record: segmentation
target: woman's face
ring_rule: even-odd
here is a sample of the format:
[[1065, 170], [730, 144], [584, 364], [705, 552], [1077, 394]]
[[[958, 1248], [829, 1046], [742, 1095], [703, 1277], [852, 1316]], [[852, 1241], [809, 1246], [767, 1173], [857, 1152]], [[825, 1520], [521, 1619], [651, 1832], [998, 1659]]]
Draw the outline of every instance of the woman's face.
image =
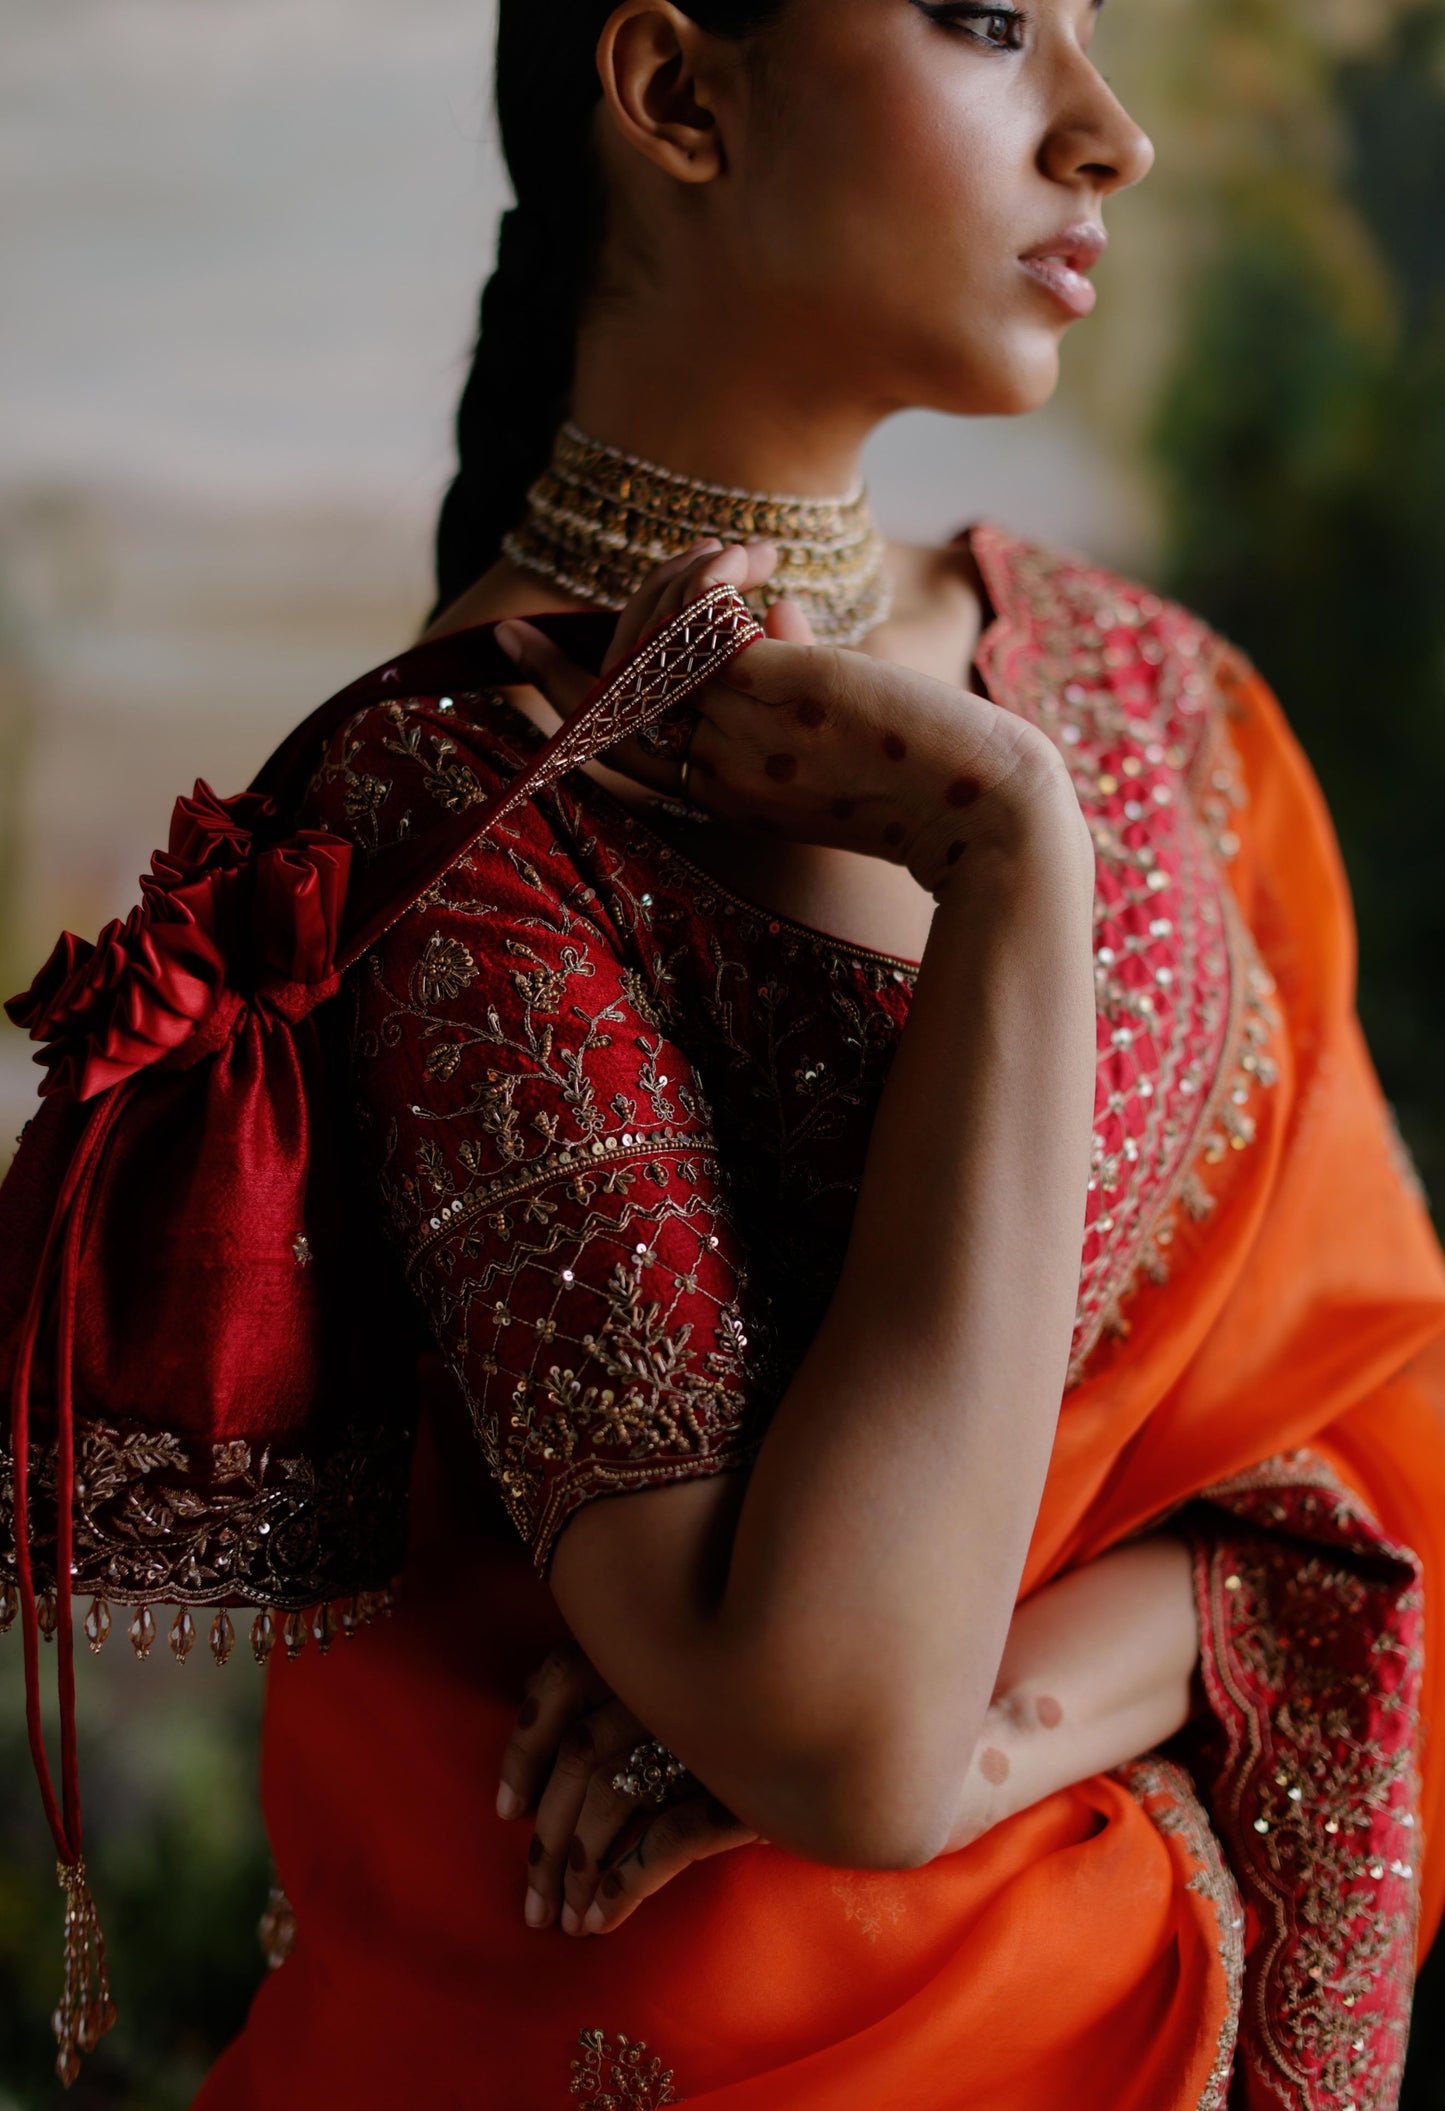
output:
[[989, 7], [972, 0], [789, 0], [763, 48], [742, 115], [741, 142], [713, 199], [735, 282], [745, 284], [755, 320], [770, 331], [770, 354], [810, 362], [883, 413], [910, 405], [968, 414], [1014, 414], [1038, 406], [1056, 387], [1060, 338], [1092, 301], [1093, 288], [1065, 262], [1034, 268], [1020, 260], [1041, 245], [1070, 250], [1084, 270], [1094, 258], [1105, 198], [1148, 173], [1153, 145], [1119, 104], [1089, 56], [1098, 10], [1095, 0], [1022, 0], [1019, 6]]

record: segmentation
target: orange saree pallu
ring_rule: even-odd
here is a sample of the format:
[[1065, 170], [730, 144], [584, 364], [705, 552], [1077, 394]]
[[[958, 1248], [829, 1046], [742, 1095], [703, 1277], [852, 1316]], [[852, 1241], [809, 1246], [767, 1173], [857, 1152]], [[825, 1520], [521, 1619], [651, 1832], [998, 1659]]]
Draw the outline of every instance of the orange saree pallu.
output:
[[[545, 1580], [556, 1537], [583, 1501], [748, 1465], [837, 1279], [873, 1113], [907, 1014], [915, 963], [842, 941], [745, 900], [582, 772], [557, 780], [464, 850], [349, 970], [341, 997], [354, 1172], [374, 1195], [418, 1324], [420, 1432], [408, 1485], [409, 1546], [389, 1617], [341, 1640], [325, 1617], [268, 1665], [262, 1789], [279, 1879], [265, 1985], [198, 2099], [199, 2109], [709, 2105], [715, 2111], [1205, 2111], [1384, 2111], [1397, 2097], [1415, 1967], [1442, 1916], [1445, 1767], [1423, 1730], [1441, 1696], [1440, 1580], [1445, 1562], [1445, 1263], [1356, 1026], [1351, 908], [1327, 813], [1276, 701], [1242, 655], [1187, 611], [1099, 568], [982, 523], [968, 532], [991, 602], [969, 682], [1044, 727], [1066, 756], [1097, 847], [1098, 1078], [1093, 1165], [1070, 1379], [1021, 1593], [1166, 1523], [1193, 1546], [1204, 1706], [1170, 1746], [1044, 1800], [927, 1868], [899, 1873], [824, 1869], [760, 1843], [691, 1868], [610, 1936], [578, 1942], [522, 1923], [528, 1829], [492, 1815], [498, 1764], [525, 1676], [562, 1632]], [[297, 819], [346, 842], [376, 887], [525, 772], [543, 737], [499, 695], [466, 634], [401, 659], [331, 726]], [[397, 1318], [386, 1305], [357, 1321], [356, 1351], [395, 1354]]]

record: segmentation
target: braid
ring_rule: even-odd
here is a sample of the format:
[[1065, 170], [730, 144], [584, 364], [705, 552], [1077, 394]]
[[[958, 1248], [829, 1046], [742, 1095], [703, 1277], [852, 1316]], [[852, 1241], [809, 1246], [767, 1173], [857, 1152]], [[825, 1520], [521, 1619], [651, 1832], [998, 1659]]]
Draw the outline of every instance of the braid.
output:
[[[500, 0], [496, 58], [496, 100], [502, 144], [517, 201], [501, 221], [496, 267], [483, 292], [475, 360], [461, 399], [456, 424], [458, 471], [442, 505], [437, 534], [437, 611], [445, 608], [496, 560], [503, 537], [523, 513], [528, 488], [545, 464], [557, 431], [567, 413], [574, 373], [577, 332], [593, 278], [604, 223], [602, 187], [592, 143], [593, 116], [601, 93], [593, 54], [615, 0]], [[778, 15], [786, 0], [693, 0], [686, 10], [705, 30], [740, 37]]]

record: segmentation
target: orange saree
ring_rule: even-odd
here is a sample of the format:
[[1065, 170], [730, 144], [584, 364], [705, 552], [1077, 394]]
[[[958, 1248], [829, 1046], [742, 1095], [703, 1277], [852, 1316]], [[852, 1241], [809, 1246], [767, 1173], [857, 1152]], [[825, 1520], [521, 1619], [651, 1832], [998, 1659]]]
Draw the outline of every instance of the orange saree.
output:
[[[1067, 757], [1096, 841], [1099, 1065], [1094, 1162], [1073, 1363], [1022, 1593], [1168, 1518], [1193, 1544], [1206, 1712], [1167, 1749], [1050, 1797], [928, 1868], [896, 1874], [825, 1869], [760, 1844], [693, 1868], [610, 1937], [578, 1943], [522, 1924], [527, 1829], [496, 1820], [491, 1797], [523, 1677], [560, 1633], [545, 1568], [569, 1514], [607, 1491], [745, 1467], [836, 1271], [872, 1110], [907, 1010], [912, 964], [831, 938], [737, 898], [580, 773], [526, 807], [383, 939], [354, 979], [357, 1137], [430, 1335], [407, 1558], [390, 1621], [268, 1670], [262, 1792], [283, 1895], [251, 2020], [202, 2088], [198, 2111], [335, 2106], [707, 2106], [709, 2111], [1198, 2111], [1223, 2104], [1319, 2111], [1394, 2104], [1416, 1964], [1442, 1918], [1445, 1764], [1423, 1735], [1445, 1678], [1445, 1266], [1355, 1023], [1349, 898], [1322, 798], [1269, 690], [1240, 654], [1186, 611], [1092, 565], [982, 523], [969, 533], [993, 605], [970, 680], [1050, 731]], [[359, 708], [316, 772], [309, 817], [375, 856], [515, 773], [541, 739], [502, 699], [404, 694]]]

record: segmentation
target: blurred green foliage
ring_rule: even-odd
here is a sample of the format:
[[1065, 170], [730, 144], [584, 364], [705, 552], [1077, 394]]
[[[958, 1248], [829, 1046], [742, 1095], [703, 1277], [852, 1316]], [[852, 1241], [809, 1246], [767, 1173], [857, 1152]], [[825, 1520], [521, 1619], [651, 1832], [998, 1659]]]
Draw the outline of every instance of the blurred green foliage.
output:
[[[47, 2023], [61, 1984], [63, 1901], [27, 1749], [19, 1629], [0, 1643], [0, 1778], [10, 1791], [0, 1802], [0, 2111], [34, 2111], [64, 2102], [79, 2111], [184, 2111], [220, 2049], [239, 2028], [265, 1967], [257, 1932], [272, 1873], [257, 1801], [256, 1774], [261, 1675], [246, 1652], [219, 1672], [202, 1645], [179, 1667], [161, 1638], [144, 1664], [133, 1657], [121, 1614], [109, 1643], [96, 1660], [80, 1645], [77, 1673], [79, 1748], [88, 1866], [105, 1936], [119, 2021], [66, 2094], [54, 2076], [54, 2041]], [[50, 1699], [55, 1685], [54, 1645], [41, 1645], [42, 1682]], [[50, 1707], [46, 1733], [53, 1774], [59, 1769], [54, 1707]]]
[[1292, 185], [1241, 186], [1229, 212], [1230, 238], [1195, 286], [1180, 359], [1160, 406], [1151, 440], [1166, 492], [1165, 586], [1243, 645], [1278, 691], [1319, 775], [1340, 835], [1360, 925], [1360, 1007], [1377, 1065], [1432, 1197], [1445, 1199], [1445, 1121], [1439, 1052], [1445, 1041], [1445, 884], [1439, 810], [1445, 779], [1445, 8], [1436, 3], [1404, 13], [1383, 48], [1340, 64], [1333, 81], [1340, 197], [1356, 224], [1326, 218]]

